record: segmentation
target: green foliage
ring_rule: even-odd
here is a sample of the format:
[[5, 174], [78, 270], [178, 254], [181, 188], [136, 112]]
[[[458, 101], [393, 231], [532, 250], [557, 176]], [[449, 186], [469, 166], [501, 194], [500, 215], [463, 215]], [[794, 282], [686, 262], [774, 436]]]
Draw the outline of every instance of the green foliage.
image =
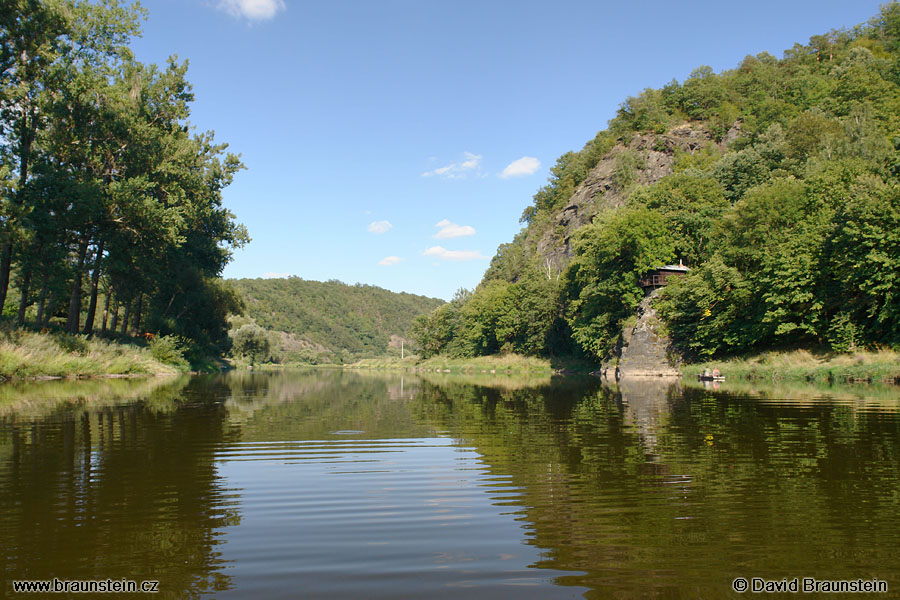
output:
[[157, 336], [150, 340], [149, 345], [151, 355], [157, 360], [165, 364], [171, 365], [182, 371], [187, 371], [190, 367], [189, 362], [185, 356], [185, 351], [190, 345], [189, 341], [174, 335], [167, 335], [165, 336]]
[[668, 128], [671, 119], [665, 108], [662, 91], [647, 88], [637, 98], [630, 97], [620, 106], [616, 117], [610, 125], [610, 129], [617, 133], [636, 132], [643, 132], [664, 133]]
[[189, 119], [193, 94], [187, 78], [187, 63], [171, 58], [164, 67], [137, 62], [128, 46], [145, 12], [139, 5], [81, 0], [15, 1], [0, 12], [0, 224], [0, 306], [6, 307], [10, 279], [18, 289], [17, 323], [45, 327], [60, 313], [70, 334], [99, 330], [99, 303], [110, 300], [120, 330], [136, 335], [149, 331], [188, 337], [199, 352], [222, 352], [227, 344], [226, 315], [241, 309], [236, 297], [218, 279], [233, 250], [250, 241], [245, 230], [222, 205], [222, 191], [242, 167], [238, 157], [226, 152], [227, 146], [213, 141], [213, 133], [192, 134]]
[[636, 190], [630, 197], [630, 202], [635, 205], [642, 205], [651, 210], [659, 212], [665, 219], [669, 230], [674, 237], [676, 254], [689, 265], [698, 264], [707, 258], [707, 249], [713, 230], [713, 225], [729, 206], [723, 187], [712, 177], [701, 175], [694, 170], [674, 174], [664, 178], [657, 184]]
[[60, 332], [53, 336], [60, 349], [65, 352], [82, 355], [86, 355], [89, 350], [89, 345], [85, 336], [77, 335], [72, 335]]
[[462, 310], [472, 297], [472, 292], [465, 289], [459, 289], [450, 302], [439, 307], [430, 313], [421, 314], [415, 318], [411, 326], [411, 332], [414, 339], [418, 342], [419, 350], [424, 359], [441, 353], [456, 357], [470, 356], [473, 354], [469, 344], [468, 336], [463, 335], [463, 327]]
[[320, 349], [316, 351], [319, 363], [326, 361], [325, 355], [331, 355], [331, 361], [339, 363], [342, 352], [346, 351], [348, 361], [358, 358], [386, 355], [392, 335], [408, 337], [414, 317], [427, 313], [444, 304], [442, 300], [405, 293], [397, 293], [369, 285], [349, 285], [333, 280], [327, 282], [307, 281], [297, 277], [284, 279], [239, 279], [226, 282], [242, 299], [247, 316], [264, 329], [291, 334]]
[[646, 164], [643, 156], [634, 150], [626, 149], [617, 154], [616, 157], [612, 177], [614, 183], [618, 188], [623, 190], [628, 188], [636, 181], [639, 170], [645, 168]]
[[898, 291], [900, 272], [900, 188], [893, 182], [889, 184], [876, 177], [870, 175], [861, 177], [851, 188], [851, 196], [835, 217], [833, 232], [827, 243], [826, 257], [829, 275], [829, 304], [850, 315], [853, 323], [859, 327], [864, 341], [891, 344], [900, 344], [900, 295]]
[[714, 176], [724, 190], [725, 197], [732, 202], [738, 201], [747, 190], [766, 181], [769, 177], [770, 171], [766, 161], [756, 149], [751, 147], [738, 152], [726, 154], [719, 160], [714, 169]]
[[832, 350], [837, 353], [848, 354], [856, 351], [860, 338], [858, 328], [848, 313], [842, 311], [833, 319], [829, 325], [826, 338]]
[[234, 355], [250, 360], [251, 365], [268, 360], [271, 356], [271, 351], [270, 340], [268, 332], [263, 328], [253, 324], [245, 324], [234, 333], [232, 340], [232, 351]]
[[734, 352], [752, 346], [756, 340], [751, 325], [759, 319], [751, 286], [737, 269], [723, 263], [720, 257], [715, 256], [704, 264], [691, 270], [688, 275], [669, 284], [665, 289], [659, 307], [659, 314], [668, 322], [672, 336], [686, 352], [701, 357]]
[[621, 321], [627, 318], [643, 297], [643, 291], [638, 284], [639, 278], [653, 268], [670, 263], [675, 256], [675, 243], [664, 218], [657, 212], [644, 208], [626, 208], [609, 214], [592, 225], [580, 230], [576, 246], [576, 256], [567, 273], [568, 305], [567, 317], [575, 340], [588, 354], [601, 359], [610, 351], [617, 340]]

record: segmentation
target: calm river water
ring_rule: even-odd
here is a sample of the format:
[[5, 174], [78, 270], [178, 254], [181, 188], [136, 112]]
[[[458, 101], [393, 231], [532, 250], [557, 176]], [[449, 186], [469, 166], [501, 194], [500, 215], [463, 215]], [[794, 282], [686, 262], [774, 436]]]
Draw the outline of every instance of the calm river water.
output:
[[606, 386], [595, 380], [374, 374], [318, 370], [270, 373], [237, 373], [170, 380], [56, 382], [0, 387], [0, 597], [12, 597], [15, 580], [158, 580], [161, 598], [728, 598], [735, 578], [851, 580], [884, 580], [893, 598], [900, 594], [900, 390], [892, 387], [764, 388], [736, 385], [715, 390], [690, 385], [637, 382]]

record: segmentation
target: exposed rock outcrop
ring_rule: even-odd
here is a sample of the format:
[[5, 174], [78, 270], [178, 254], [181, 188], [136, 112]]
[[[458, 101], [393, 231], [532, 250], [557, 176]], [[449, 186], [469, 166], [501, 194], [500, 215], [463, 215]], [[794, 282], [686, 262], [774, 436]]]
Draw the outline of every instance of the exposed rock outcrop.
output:
[[[593, 221], [598, 214], [624, 205], [629, 190], [634, 185], [651, 185], [673, 172], [676, 151], [692, 153], [713, 143], [713, 134], [696, 123], [678, 126], [663, 134], [634, 134], [626, 146], [622, 144], [617, 145], [600, 160], [576, 189], [566, 206], [553, 217], [553, 225], [545, 229], [536, 243], [537, 254], [547, 263], [562, 268], [572, 256], [572, 236], [577, 229]], [[642, 166], [636, 170], [634, 179], [630, 186], [623, 186], [615, 180], [616, 167], [622, 155], [627, 152], [638, 153]], [[740, 124], [736, 123], [718, 145], [722, 149], [740, 134]]]
[[623, 342], [620, 352], [616, 374], [617, 378], [636, 377], [676, 377], [680, 375], [677, 365], [677, 356], [670, 350], [671, 343], [653, 305], [659, 290], [655, 290], [642, 301], [637, 310], [637, 323], [632, 327], [626, 327], [623, 333]]

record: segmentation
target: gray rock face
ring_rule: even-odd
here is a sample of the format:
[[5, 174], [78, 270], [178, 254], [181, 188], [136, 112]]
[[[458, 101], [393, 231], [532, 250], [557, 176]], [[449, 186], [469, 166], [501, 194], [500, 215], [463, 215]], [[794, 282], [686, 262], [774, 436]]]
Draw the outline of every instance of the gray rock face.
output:
[[[614, 175], [618, 158], [624, 152], [635, 152], [641, 156], [644, 166], [637, 171], [633, 184], [642, 186], [653, 184], [673, 172], [676, 151], [692, 153], [714, 143], [712, 133], [699, 124], [685, 124], [674, 128], [663, 134], [634, 134], [626, 146], [619, 144], [609, 151], [590, 172], [582, 183], [578, 186], [565, 207], [553, 217], [554, 226], [547, 228], [536, 242], [535, 246], [538, 254], [548, 266], [553, 265], [560, 271], [569, 261], [573, 255], [571, 239], [577, 229], [593, 221], [599, 214], [621, 207], [625, 203], [629, 190], [617, 185]], [[736, 122], [717, 146], [723, 150], [740, 135], [740, 123]]]
[[[624, 152], [637, 152], [643, 160], [643, 167], [638, 170], [633, 184], [649, 185], [672, 173], [675, 151], [681, 151], [691, 153], [711, 143], [712, 134], [703, 128], [686, 124], [672, 129], [664, 134], [634, 134], [626, 146], [619, 144], [602, 158], [573, 193], [566, 207], [554, 216], [555, 226], [548, 229], [537, 243], [537, 253], [551, 264], [565, 265], [572, 256], [571, 237], [578, 228], [592, 221], [598, 214], [621, 207], [625, 202], [628, 190], [617, 186], [614, 175], [618, 158]], [[739, 133], [737, 126], [729, 135]]]
[[664, 332], [661, 322], [652, 303], [660, 290], [655, 290], [640, 303], [637, 312], [637, 322], [634, 327], [623, 331], [623, 342], [616, 372], [617, 378], [636, 377], [676, 377], [681, 375], [676, 365], [672, 363], [675, 355], [670, 353], [670, 340]]

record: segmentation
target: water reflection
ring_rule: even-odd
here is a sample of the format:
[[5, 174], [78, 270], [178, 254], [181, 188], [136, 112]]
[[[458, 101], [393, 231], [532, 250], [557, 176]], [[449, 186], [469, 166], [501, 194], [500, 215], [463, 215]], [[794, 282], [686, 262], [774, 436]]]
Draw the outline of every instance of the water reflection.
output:
[[[0, 421], [0, 541], [6, 555], [0, 583], [5, 593], [14, 579], [104, 579], [161, 580], [161, 597], [186, 598], [230, 587], [216, 548], [221, 530], [239, 522], [233, 492], [224, 487], [212, 461], [214, 448], [228, 439], [223, 406], [214, 403], [185, 401], [193, 383], [185, 379], [167, 382], [90, 382], [81, 393], [66, 398], [59, 385], [24, 386], [17, 411], [12, 397]], [[129, 401], [137, 391], [139, 399]]]
[[658, 442], [657, 434], [667, 422], [672, 403], [681, 395], [681, 381], [668, 378], [622, 378], [615, 384], [610, 384], [609, 388], [614, 392], [618, 392], [618, 399], [623, 407], [624, 417], [624, 426], [637, 432], [639, 441], [646, 451], [648, 461], [658, 460], [657, 447]]
[[164, 597], [293, 597], [302, 591], [315, 597], [457, 597], [462, 584], [468, 597], [583, 595], [589, 598], [727, 597], [734, 577], [880, 578], [900, 587], [900, 395], [897, 388], [789, 388], [728, 382], [716, 391], [695, 384], [626, 379], [607, 386], [597, 380], [357, 373], [336, 371], [243, 373], [169, 381], [91, 382], [0, 388], [0, 542], [6, 553], [1, 590], [14, 578], [103, 578], [160, 579]]
[[835, 578], [878, 577], [899, 582], [900, 500], [895, 490], [900, 470], [900, 425], [897, 389], [888, 389], [879, 400], [843, 400], [820, 395], [797, 401], [798, 391], [771, 389], [765, 398], [641, 381], [599, 388], [588, 386], [561, 396], [553, 390], [500, 391], [483, 388], [429, 387], [421, 416], [437, 422], [480, 452], [495, 474], [508, 473], [524, 493], [519, 501], [531, 543], [545, 550], [544, 559], [534, 566], [581, 572], [557, 579], [558, 584], [589, 587], [588, 597], [729, 597], [730, 581], [740, 575], [777, 578], [807, 574]]

